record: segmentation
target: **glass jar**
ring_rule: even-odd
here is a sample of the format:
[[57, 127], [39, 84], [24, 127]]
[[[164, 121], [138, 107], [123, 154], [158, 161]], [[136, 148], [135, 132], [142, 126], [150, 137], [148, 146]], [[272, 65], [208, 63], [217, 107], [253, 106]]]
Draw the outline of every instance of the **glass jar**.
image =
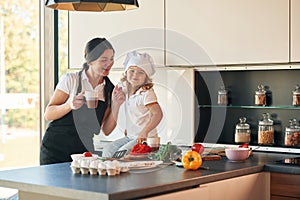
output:
[[228, 105], [228, 91], [223, 87], [221, 87], [218, 91], [218, 104], [221, 105]]
[[236, 125], [235, 132], [235, 143], [249, 143], [250, 141], [250, 133], [251, 133], [250, 129], [250, 125], [246, 123], [246, 119], [245, 117], [241, 117], [239, 120], [241, 121]]
[[296, 119], [291, 119], [289, 122], [290, 125], [289, 126], [285, 128], [285, 133], [284, 142], [285, 146], [291, 146], [296, 147], [300, 146], [300, 128]]
[[292, 105], [295, 106], [300, 106], [300, 87], [298, 84], [293, 92], [293, 100]]
[[258, 144], [263, 145], [272, 145], [274, 142], [274, 131], [273, 122], [270, 118], [270, 117], [269, 113], [265, 113], [263, 114], [263, 118], [260, 122], [259, 120], [258, 131]]
[[262, 85], [258, 85], [258, 89], [255, 92], [255, 105], [260, 106], [265, 106], [266, 104], [266, 91], [264, 86]]

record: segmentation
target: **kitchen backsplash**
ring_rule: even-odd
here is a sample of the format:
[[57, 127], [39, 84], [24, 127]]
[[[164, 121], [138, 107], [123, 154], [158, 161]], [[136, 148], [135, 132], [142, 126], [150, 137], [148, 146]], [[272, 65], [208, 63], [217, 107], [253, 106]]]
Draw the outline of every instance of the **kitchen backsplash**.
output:
[[[195, 113], [199, 112], [196, 119], [196, 125], [195, 129], [197, 130], [195, 138], [195, 142], [203, 142], [225, 144], [236, 144], [234, 140], [235, 127], [241, 117], [246, 117], [251, 129], [251, 145], [259, 146], [263, 149], [278, 149], [284, 151], [299, 151], [300, 147], [299, 142], [299, 136], [296, 144], [292, 146], [285, 143], [285, 130], [289, 125], [290, 119], [296, 119], [299, 123], [300, 119], [299, 115], [300, 107], [293, 105], [293, 91], [296, 85], [300, 83], [300, 69], [275, 69], [273, 70], [245, 70], [215, 71], [195, 71], [195, 92], [197, 97], [198, 103], [195, 109]], [[274, 143], [270, 145], [259, 145], [258, 140], [258, 123], [262, 118], [262, 113], [269, 113], [274, 123]], [[270, 100], [268, 105], [264, 106], [259, 106], [255, 105], [255, 92], [259, 84], [265, 85], [269, 93]], [[229, 97], [230, 101], [229, 105], [222, 106], [217, 104], [217, 100], [218, 90], [223, 83], [230, 93]], [[222, 126], [221, 133], [213, 130], [213, 126]], [[221, 77], [221, 81], [217, 81]], [[224, 118], [220, 117], [224, 114]]]

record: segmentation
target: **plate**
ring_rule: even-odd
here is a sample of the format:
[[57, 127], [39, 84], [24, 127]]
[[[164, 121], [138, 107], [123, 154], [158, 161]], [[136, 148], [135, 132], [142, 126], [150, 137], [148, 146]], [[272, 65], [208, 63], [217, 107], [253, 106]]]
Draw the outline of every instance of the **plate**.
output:
[[154, 165], [152, 166], [137, 167], [130, 167], [130, 170], [136, 170], [147, 169], [151, 169], [157, 167], [157, 165]]
[[163, 163], [163, 161], [135, 161], [131, 162], [128, 162], [127, 165], [128, 166], [130, 170], [148, 169], [157, 167], [158, 165]]
[[142, 153], [144, 154], [138, 153], [140, 154], [129, 154], [125, 156], [126, 158], [135, 160], [137, 159], [140, 160], [138, 159], [143, 159], [148, 158], [149, 153]]
[[135, 156], [144, 156], [150, 154], [148, 153], [138, 153], [130, 152], [129, 156], [130, 155]]

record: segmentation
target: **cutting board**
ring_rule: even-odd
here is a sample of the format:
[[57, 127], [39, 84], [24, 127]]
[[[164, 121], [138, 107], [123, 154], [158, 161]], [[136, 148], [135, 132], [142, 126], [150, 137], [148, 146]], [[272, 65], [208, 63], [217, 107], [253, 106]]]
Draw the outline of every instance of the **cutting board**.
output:
[[225, 156], [225, 148], [206, 148], [204, 152], [204, 154], [210, 155], [214, 155]]

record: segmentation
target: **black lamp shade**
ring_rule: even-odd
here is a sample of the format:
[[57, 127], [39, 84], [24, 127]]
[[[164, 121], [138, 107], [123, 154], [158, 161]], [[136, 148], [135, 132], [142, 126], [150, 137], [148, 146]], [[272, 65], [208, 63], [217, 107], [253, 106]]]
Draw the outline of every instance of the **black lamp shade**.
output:
[[80, 11], [89, 11], [102, 12], [115, 11], [128, 10], [135, 9], [139, 7], [137, 0], [46, 0], [45, 4], [47, 7], [59, 10]]

